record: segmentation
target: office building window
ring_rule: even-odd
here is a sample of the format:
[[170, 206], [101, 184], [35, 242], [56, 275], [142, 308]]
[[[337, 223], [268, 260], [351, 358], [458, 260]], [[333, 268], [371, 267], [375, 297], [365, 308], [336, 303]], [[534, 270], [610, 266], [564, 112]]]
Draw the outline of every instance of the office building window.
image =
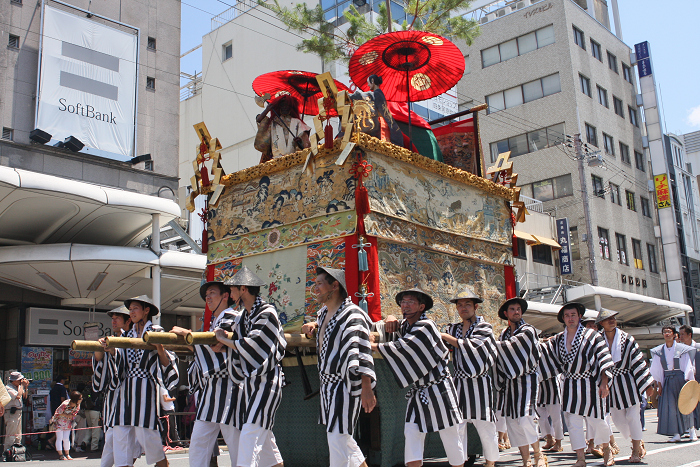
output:
[[19, 48], [20, 44], [20, 37], [16, 35], [10, 34], [9, 33], [8, 46], [8, 47], [13, 48]]
[[570, 227], [570, 246], [569, 244], [571, 255], [571, 260], [580, 260], [581, 258], [580, 253], [580, 249], [579, 245], [578, 236], [577, 226], [572, 226], [574, 227]]
[[553, 26], [551, 25], [486, 49], [482, 50], [482, 66], [485, 68], [538, 49], [550, 44], [554, 43], [554, 33]]
[[579, 74], [581, 90], [583, 93], [589, 97], [591, 97], [591, 89], [590, 82], [589, 78], [586, 77], [580, 74]]
[[628, 105], [628, 109], [630, 121], [634, 126], [639, 127], [636, 110], [629, 106]]
[[551, 246], [543, 244], [538, 245], [534, 245], [531, 247], [532, 255], [533, 262], [550, 265], [552, 264]]
[[149, 37], [151, 36], [147, 37], [147, 49], [154, 50], [156, 50], [156, 39], [153, 37]]
[[612, 202], [612, 203], [616, 204], [621, 205], [620, 191], [620, 187], [618, 185], [611, 183], [609, 183], [610, 193], [610, 198]]
[[618, 67], [617, 60], [616, 56], [611, 53], [608, 51], [607, 53], [608, 65], [610, 69], [616, 73], [620, 73], [618, 71]]
[[614, 147], [614, 142], [612, 136], [609, 135], [605, 133], [603, 133], [604, 145], [604, 149], [606, 153], [614, 157], [615, 156]]
[[156, 87], [156, 79], [152, 77], [147, 77], [146, 80], [146, 89], [148, 90], [155, 91]]
[[533, 131], [523, 135], [519, 135], [499, 141], [490, 144], [491, 160], [494, 163], [497, 159], [499, 154], [504, 152], [511, 151], [511, 157], [515, 157], [524, 154], [533, 152], [562, 143], [565, 138], [564, 123]]
[[636, 211], [635, 198], [635, 193], [625, 189], [626, 193], [627, 208], [632, 211]]
[[602, 258], [606, 260], [611, 260], [610, 254], [609, 245], [609, 235], [608, 230], [598, 227], [599, 245], [599, 250]]
[[586, 49], [585, 45], [585, 41], [584, 34], [581, 30], [573, 26], [573, 32], [574, 40], [575, 44], [576, 44], [584, 50]]
[[624, 110], [624, 106], [622, 100], [614, 96], [613, 95], [614, 108], [615, 114], [616, 114], [624, 119], [625, 117]]
[[634, 260], [634, 268], [642, 270], [644, 269], [643, 265], [642, 254], [641, 241], [636, 239], [632, 239], [633, 254]]
[[641, 171], [645, 172], [645, 159], [643, 153], [636, 151], [634, 151], [635, 157], [635, 162], [636, 168], [640, 170]]
[[222, 61], [225, 61], [231, 58], [232, 58], [232, 42], [228, 42], [222, 46]]
[[640, 196], [640, 203], [641, 207], [642, 215], [646, 217], [651, 217], [651, 213], [649, 199]]
[[549, 201], [573, 195], [573, 190], [571, 174], [568, 174], [532, 183], [532, 192], [534, 198], [540, 201]]
[[597, 131], [595, 127], [590, 125], [586, 123], [585, 125], [587, 142], [592, 145], [596, 147], [598, 147], [597, 135]]
[[488, 105], [488, 113], [492, 113], [498, 111], [518, 106], [523, 104], [561, 91], [559, 73], [535, 80], [513, 88], [486, 96], [486, 101]]
[[616, 233], [617, 255], [618, 262], [622, 264], [629, 265], [628, 261], [626, 249], [626, 240], [625, 236], [618, 233]]
[[621, 142], [619, 144], [620, 153], [620, 157], [621, 161], [627, 164], [631, 165], [630, 158], [629, 150], [629, 146]]
[[603, 186], [603, 180], [600, 176], [592, 175], [592, 179], [593, 193], [596, 196], [603, 198], [605, 197], [605, 190]]
[[471, 56], [468, 55], [464, 56], [465, 64], [465, 69], [464, 74], [470, 74], [470, 57]]
[[622, 62], [623, 75], [624, 79], [631, 84], [632, 84], [632, 76], [631, 67], [626, 65]]
[[655, 245], [649, 244], [647, 244], [647, 251], [649, 262], [649, 268], [650, 272], [654, 273], [658, 273], [657, 262], [656, 249]]
[[518, 238], [517, 239], [517, 245], [518, 255], [513, 257], [526, 260], [527, 259], [526, 248], [526, 244], [525, 240]]
[[597, 86], [597, 90], [598, 98], [600, 104], [607, 108], [609, 108], [608, 98], [607, 93], [607, 91], [599, 86]]
[[602, 62], [602, 55], [601, 48], [600, 44], [591, 39], [590, 41], [592, 54], [594, 58], [595, 58]]

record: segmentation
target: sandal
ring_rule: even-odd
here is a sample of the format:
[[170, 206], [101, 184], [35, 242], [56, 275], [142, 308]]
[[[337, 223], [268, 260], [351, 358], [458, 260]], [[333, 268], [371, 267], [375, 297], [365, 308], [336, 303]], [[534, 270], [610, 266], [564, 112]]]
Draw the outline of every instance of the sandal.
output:
[[617, 443], [611, 443], [610, 446], [611, 450], [613, 455], [618, 455], [620, 452], [619, 445], [618, 447]]
[[546, 455], [542, 454], [539, 455], [541, 456], [535, 456], [534, 461], [535, 459], [535, 464], [534, 462], [535, 467], [548, 467], [548, 460]]
[[641, 453], [640, 458], [644, 458], [646, 456], [647, 452], [645, 448], [645, 445], [643, 439], [641, 442]]
[[498, 443], [498, 447], [499, 451], [505, 451], [506, 449], [505, 444], [501, 443]]
[[577, 460], [577, 462], [576, 463], [571, 466], [573, 467], [586, 467], [586, 463], [585, 460]]
[[614, 456], [612, 452], [612, 450], [609, 445], [608, 447], [604, 448], [603, 449], [603, 455], [604, 453], [603, 460], [603, 466], [609, 467], [615, 465], [615, 461]]
[[552, 448], [554, 446], [555, 442], [552, 436], [550, 435], [546, 435], [546, 444], [543, 446], [542, 447], [543, 450], [548, 450]]
[[556, 440], [552, 447], [546, 450], [548, 452], [561, 452], [563, 451], [563, 447], [561, 445], [561, 440]]
[[631, 457], [630, 455], [629, 462], [632, 463], [641, 463], [641, 457], [639, 454], [639, 453], [633, 451]]
[[63, 461], [67, 459], [65, 457], [62, 453], [60, 456], [59, 454], [59, 460]]

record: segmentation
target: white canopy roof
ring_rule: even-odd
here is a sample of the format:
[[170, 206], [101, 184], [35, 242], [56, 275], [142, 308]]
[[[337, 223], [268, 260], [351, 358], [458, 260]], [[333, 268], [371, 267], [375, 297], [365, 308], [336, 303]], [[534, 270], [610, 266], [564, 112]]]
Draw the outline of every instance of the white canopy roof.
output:
[[[560, 304], [552, 304], [532, 301], [528, 301], [528, 308], [523, 318], [526, 322], [532, 325], [542, 333], [547, 334], [556, 333], [560, 332], [564, 329], [564, 325], [557, 320], [558, 312], [562, 305]], [[596, 318], [598, 314], [596, 310], [587, 309], [584, 318]]]
[[685, 314], [693, 311], [691, 307], [687, 305], [624, 291], [586, 284], [565, 290], [566, 301], [573, 301], [582, 303], [588, 308], [595, 309], [595, 296], [599, 297], [603, 308], [619, 311], [618, 319], [626, 323], [633, 323], [637, 325], [653, 325], [665, 319], [684, 316]]

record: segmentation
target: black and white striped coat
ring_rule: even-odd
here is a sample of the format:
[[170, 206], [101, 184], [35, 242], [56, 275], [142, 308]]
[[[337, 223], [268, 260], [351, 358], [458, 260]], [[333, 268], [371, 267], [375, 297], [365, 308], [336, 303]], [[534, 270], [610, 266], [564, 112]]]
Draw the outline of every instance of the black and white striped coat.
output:
[[615, 329], [619, 333], [620, 349], [620, 360], [613, 363], [609, 401], [610, 407], [617, 409], [625, 409], [641, 402], [643, 394], [653, 381], [649, 367], [634, 337], [619, 329]]
[[284, 376], [281, 366], [281, 361], [284, 356], [286, 345], [284, 334], [274, 305], [264, 302], [258, 295], [251, 311], [245, 310], [236, 322], [233, 329], [233, 348], [228, 348], [228, 367], [230, 376], [234, 382], [242, 384], [243, 391], [239, 417], [240, 426], [246, 423], [256, 424], [266, 429], [272, 429], [275, 415], [281, 401]]
[[[237, 383], [230, 377], [228, 369], [228, 351], [214, 352], [209, 345], [194, 345], [194, 359], [188, 368], [190, 393], [199, 392], [197, 404], [197, 411], [196, 420], [232, 425], [240, 430], [242, 428], [239, 417], [242, 394], [241, 385]], [[241, 313], [230, 308], [220, 313], [213, 322], [211, 329], [222, 329], [228, 332], [232, 331], [236, 320]]]
[[[110, 390], [116, 391], [116, 396], [112, 426], [132, 426], [158, 430], [159, 391], [158, 386], [162, 386], [170, 391], [177, 387], [179, 380], [179, 374], [177, 366], [177, 358], [173, 352], [165, 351], [170, 361], [168, 365], [164, 367], [159, 362], [158, 352], [154, 350], [128, 349], [117, 349], [114, 358], [108, 358], [107, 362], [111, 367]], [[150, 320], [145, 323], [144, 332], [163, 332], [162, 327], [153, 325]], [[124, 336], [132, 338], [139, 337], [134, 327]]]
[[536, 403], [538, 390], [538, 366], [540, 358], [537, 332], [534, 327], [521, 320], [515, 332], [511, 332], [511, 328], [507, 327], [502, 333], [497, 343], [497, 381], [496, 386], [499, 391], [499, 408], [505, 416], [516, 418], [533, 415]]
[[604, 400], [599, 397], [598, 390], [603, 373], [610, 379], [612, 375], [613, 362], [608, 348], [602, 336], [596, 331], [585, 328], [579, 324], [570, 351], [566, 350], [566, 330], [558, 334], [551, 340], [547, 344], [552, 346], [551, 350], [554, 356], [557, 367], [562, 373], [564, 377], [562, 384], [562, 411], [582, 416], [604, 419], [606, 411]]
[[553, 346], [543, 343], [539, 343], [540, 353], [539, 369], [538, 367], [540, 381], [537, 402], [537, 407], [544, 407], [548, 405], [560, 404], [560, 392], [559, 369], [553, 351]]
[[478, 420], [495, 421], [493, 390], [491, 377], [489, 371], [496, 359], [496, 343], [491, 324], [487, 323], [481, 316], [477, 316], [475, 321], [469, 328], [463, 337], [463, 323], [456, 323], [449, 326], [447, 333], [456, 338], [458, 343], [453, 355], [453, 362], [455, 370], [454, 380], [458, 396], [458, 403], [464, 420]]
[[109, 353], [105, 352], [103, 358], [97, 362], [93, 356], [92, 363], [93, 372], [92, 381], [93, 392], [102, 392], [103, 396], [103, 407], [102, 414], [103, 424], [105, 428], [112, 427], [113, 413], [117, 396], [117, 391], [110, 390], [110, 382], [112, 378], [111, 371], [109, 371], [115, 367], [106, 362], [112, 357]]
[[[323, 342], [319, 342], [321, 337], [319, 332], [317, 336], [318, 360], [318, 367], [321, 383], [320, 393], [321, 407], [319, 423], [325, 425], [328, 432], [337, 429], [340, 434], [353, 435], [361, 407], [362, 376], [368, 376], [372, 382], [372, 388], [377, 384], [369, 338], [371, 322], [366, 312], [352, 302], [348, 297], [329, 320], [324, 331]], [[318, 323], [323, 323], [329, 310], [324, 306], [318, 313]]]
[[395, 377], [400, 387], [412, 386], [406, 396], [407, 401], [406, 423], [417, 423], [420, 432], [435, 432], [460, 423], [462, 418], [458, 405], [457, 393], [447, 365], [448, 351], [434, 322], [423, 315], [413, 326], [406, 320], [401, 320], [397, 340], [379, 344], [378, 348]]

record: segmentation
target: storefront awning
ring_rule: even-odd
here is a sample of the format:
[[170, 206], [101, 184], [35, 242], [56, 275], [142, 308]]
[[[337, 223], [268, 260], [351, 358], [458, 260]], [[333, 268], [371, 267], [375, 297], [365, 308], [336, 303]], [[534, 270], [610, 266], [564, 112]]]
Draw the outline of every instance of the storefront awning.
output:
[[534, 240], [534, 245], [543, 244], [547, 245], [557, 250], [561, 249], [561, 245], [557, 242], [555, 240], [551, 239], [541, 236], [532, 235], [532, 236]]
[[[661, 344], [664, 343], [664, 339], [662, 335], [662, 326], [654, 326], [650, 327], [642, 326], [644, 327], [624, 328], [624, 331], [633, 336], [641, 348], [649, 349]], [[693, 327], [693, 335], [697, 340], [697, 336], [700, 336], [700, 328]]]
[[516, 237], [524, 240], [528, 242], [536, 242], [536, 241], [535, 237], [528, 233], [521, 231], [517, 230], [513, 230]]
[[592, 309], [596, 309], [596, 297], [600, 298], [600, 306], [619, 312], [618, 319], [623, 322], [643, 326], [654, 325], [665, 319], [682, 316], [693, 311], [691, 307], [687, 305], [629, 292], [586, 284], [581, 286], [570, 288], [565, 291], [567, 301], [574, 301], [579, 302]]

